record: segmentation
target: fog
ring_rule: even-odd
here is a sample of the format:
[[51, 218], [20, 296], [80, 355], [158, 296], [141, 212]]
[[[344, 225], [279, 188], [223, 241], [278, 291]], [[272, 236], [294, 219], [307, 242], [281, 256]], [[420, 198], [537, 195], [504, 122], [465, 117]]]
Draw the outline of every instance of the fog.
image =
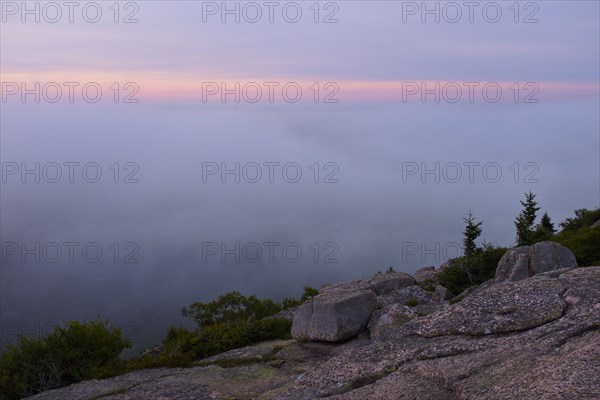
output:
[[[387, 2], [340, 4], [339, 25], [200, 23], [186, 7], [141, 1], [138, 26], [2, 23], [2, 82], [80, 80], [101, 70], [138, 82], [140, 103], [19, 101], [12, 98], [1, 103], [1, 220], [2, 264], [0, 280], [2, 343], [14, 341], [18, 332], [40, 334], [63, 320], [108, 319], [134, 340], [133, 353], [160, 341], [169, 324], [187, 324], [179, 310], [194, 301], [208, 301], [230, 290], [276, 299], [301, 295], [303, 287], [361, 278], [390, 267], [409, 273], [459, 255], [465, 216], [470, 209], [483, 224], [482, 240], [505, 246], [514, 245], [514, 221], [525, 192], [533, 191], [556, 225], [578, 208], [600, 206], [598, 43], [597, 3], [576, 2], [540, 7], [540, 23], [527, 26], [509, 21], [501, 24], [399, 24]], [[344, 96], [344, 82], [387, 82], [392, 80], [538, 82], [538, 103], [470, 101], [395, 101], [381, 94]], [[180, 91], [169, 92], [169, 82], [180, 89], [180, 75], [187, 88], [190, 76], [203, 80], [340, 81], [340, 102], [203, 102]], [[568, 85], [589, 85], [583, 91]], [[71, 37], [78, 28], [81, 38]]]

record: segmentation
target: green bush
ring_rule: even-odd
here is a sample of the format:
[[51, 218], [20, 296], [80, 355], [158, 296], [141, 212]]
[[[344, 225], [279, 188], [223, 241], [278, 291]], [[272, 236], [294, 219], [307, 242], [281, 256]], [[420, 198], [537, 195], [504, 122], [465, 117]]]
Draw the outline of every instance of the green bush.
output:
[[465, 267], [464, 268], [462, 264], [458, 263], [457, 264], [453, 264], [443, 269], [438, 275], [439, 283], [446, 288], [451, 292], [455, 294], [459, 294], [467, 288], [475, 284], [470, 277]]
[[289, 298], [284, 299], [283, 305], [278, 304], [269, 299], [259, 299], [254, 295], [247, 297], [237, 292], [230, 292], [220, 296], [216, 300], [206, 303], [197, 302], [182, 309], [182, 314], [198, 324], [198, 328], [190, 331], [182, 327], [171, 326], [168, 330], [166, 336], [161, 345], [161, 355], [154, 357], [143, 357], [128, 364], [130, 369], [159, 367], [190, 366], [196, 360], [218, 354], [229, 350], [246, 346], [265, 340], [291, 338], [291, 320], [271, 317], [283, 309], [299, 305], [319, 292], [316, 289], [306, 286], [300, 300]]
[[450, 266], [446, 267], [439, 273], [438, 277], [440, 284], [455, 294], [459, 294], [469, 287], [478, 285], [494, 277], [498, 262], [508, 249], [503, 247], [496, 247], [491, 245], [487, 245], [482, 249], [477, 249], [476, 253], [468, 257], [461, 257], [454, 259]]
[[266, 340], [277, 339], [287, 339], [291, 338], [291, 321], [285, 319], [271, 318], [266, 320], [254, 321], [240, 324], [228, 323], [217, 324], [202, 328], [195, 332], [189, 343], [189, 349], [195, 358], [203, 358], [218, 354], [229, 350], [242, 347]]
[[119, 329], [110, 329], [105, 321], [80, 322], [74, 321], [56, 327], [51, 334], [38, 338], [19, 337], [15, 345], [9, 345], [1, 357], [0, 368], [0, 398], [8, 400], [30, 396], [45, 390], [61, 387], [82, 380], [109, 376], [121, 370], [123, 362], [119, 358], [120, 353], [131, 346], [129, 340], [123, 337]]
[[575, 230], [566, 230], [555, 236], [552, 240], [559, 243], [568, 248], [573, 252], [577, 260], [578, 266], [585, 266], [600, 265], [600, 226], [593, 228], [585, 226]]
[[319, 294], [319, 290], [315, 288], [308, 286], [304, 286], [304, 291], [302, 295], [300, 300], [302, 303], [310, 299], [311, 299]]
[[227, 322], [214, 324], [189, 331], [182, 327], [170, 327], [165, 338], [162, 343], [162, 354], [157, 357], [142, 357], [129, 363], [130, 370], [142, 368], [169, 367], [184, 367], [191, 366], [195, 360], [212, 356], [230, 350], [250, 345], [262, 341], [276, 339], [291, 339], [291, 321], [280, 318], [269, 318], [263, 320], [244, 322]]
[[436, 287], [439, 282], [438, 282], [437, 278], [430, 278], [416, 284], [426, 291], [433, 292], [434, 292]]
[[574, 211], [575, 217], [567, 219], [559, 224], [562, 229], [562, 233], [569, 231], [575, 231], [581, 228], [590, 226], [594, 223], [600, 219], [600, 208], [593, 210], [589, 210], [585, 209], [579, 209]]
[[301, 300], [287, 297], [282, 300], [282, 309], [285, 310], [296, 307], [300, 306], [303, 302]]
[[240, 321], [247, 321], [258, 320], [274, 314], [282, 310], [281, 305], [275, 303], [270, 299], [259, 299], [254, 295], [248, 297], [244, 296], [237, 291], [233, 291], [220, 296], [215, 300], [208, 303], [196, 302], [187, 307], [183, 307], [182, 312], [183, 316], [195, 322], [200, 326], [207, 326], [216, 324]]
[[410, 307], [414, 307], [418, 305], [419, 303], [419, 301], [417, 299], [411, 298], [404, 303], [404, 305]]
[[287, 309], [299, 306], [308, 300], [319, 294], [319, 290], [309, 286], [305, 286], [304, 291], [300, 299], [290, 298], [284, 298], [282, 302], [282, 309], [286, 310]]

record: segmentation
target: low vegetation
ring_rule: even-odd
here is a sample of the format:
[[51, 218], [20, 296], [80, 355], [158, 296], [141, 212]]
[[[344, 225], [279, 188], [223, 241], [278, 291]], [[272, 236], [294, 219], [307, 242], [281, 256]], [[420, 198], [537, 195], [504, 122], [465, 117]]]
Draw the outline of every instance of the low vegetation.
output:
[[414, 307], [418, 305], [419, 305], [419, 301], [417, 299], [411, 298], [404, 303], [404, 305], [410, 307]]
[[478, 247], [472, 255], [458, 258], [452, 260], [449, 266], [443, 269], [438, 276], [440, 284], [445, 287], [454, 294], [458, 294], [472, 286], [478, 285], [494, 277], [497, 265], [500, 259], [508, 249], [504, 247], [498, 247], [488, 244], [483, 247]]
[[36, 338], [20, 336], [14, 345], [9, 345], [0, 358], [0, 400], [14, 400], [34, 395], [40, 392], [61, 387], [87, 379], [99, 379], [117, 375], [141, 368], [166, 367], [188, 367], [203, 358], [265, 340], [291, 338], [291, 320], [273, 317], [278, 312], [296, 306], [318, 294], [318, 290], [307, 286], [300, 299], [287, 298], [280, 304], [268, 299], [259, 299], [255, 296], [244, 296], [238, 292], [227, 293], [208, 303], [197, 302], [183, 308], [182, 315], [198, 324], [197, 329], [189, 330], [183, 327], [171, 326], [162, 342], [160, 354], [153, 356], [145, 356], [127, 361], [118, 358], [125, 348], [130, 348], [131, 342], [116, 328], [110, 328], [107, 321], [77, 322], [64, 323], [49, 334]]
[[592, 211], [585, 209], [580, 209], [575, 211], [575, 217], [567, 219], [560, 224], [562, 231], [550, 238], [549, 240], [557, 242], [570, 249], [574, 254], [577, 260], [579, 266], [585, 266], [600, 265], [600, 225], [593, 227], [591, 225], [600, 220], [600, 208]]
[[91, 322], [69, 322], [55, 328], [53, 332], [40, 338], [19, 337], [17, 343], [9, 346], [0, 358], [0, 399], [5, 400], [19, 399], [33, 395], [39, 392], [64, 386], [81, 380], [111, 376], [123, 369], [124, 363], [119, 357], [123, 350], [130, 347], [130, 341], [122, 335], [119, 329], [110, 329], [106, 321], [93, 321]]
[[182, 315], [196, 324], [197, 328], [189, 330], [181, 326], [172, 326], [168, 329], [167, 334], [161, 345], [161, 354], [154, 357], [144, 357], [130, 362], [129, 368], [133, 369], [165, 366], [170, 367], [174, 366], [183, 367], [192, 365], [197, 360], [262, 341], [274, 339], [291, 339], [291, 320], [284, 318], [278, 318], [275, 313], [298, 306], [307, 300], [318, 294], [318, 289], [306, 286], [300, 299], [286, 298], [280, 304], [268, 299], [260, 299], [255, 296], [245, 296], [236, 291], [227, 293], [208, 303], [196, 302], [182, 309]]
[[[579, 266], [600, 265], [600, 225], [592, 227], [600, 218], [600, 208], [594, 210], [580, 209], [574, 211], [575, 216], [568, 218], [559, 224], [562, 230], [557, 232], [548, 213], [544, 213], [536, 225], [537, 213], [540, 209], [536, 200], [536, 194], [530, 192], [525, 194], [525, 200], [520, 202], [522, 210], [516, 218], [514, 223], [516, 230], [516, 246], [531, 245], [543, 241], [551, 241], [559, 243], [568, 248], [574, 253]], [[509, 248], [483, 243], [480, 247], [476, 243], [476, 239], [481, 235], [483, 220], [477, 223], [470, 209], [465, 220], [465, 228], [463, 234], [464, 256], [450, 260], [449, 265], [442, 270], [438, 276], [439, 283], [455, 294], [459, 294], [468, 288], [482, 283], [494, 277], [498, 261]], [[433, 285], [424, 283], [423, 286], [430, 290]]]

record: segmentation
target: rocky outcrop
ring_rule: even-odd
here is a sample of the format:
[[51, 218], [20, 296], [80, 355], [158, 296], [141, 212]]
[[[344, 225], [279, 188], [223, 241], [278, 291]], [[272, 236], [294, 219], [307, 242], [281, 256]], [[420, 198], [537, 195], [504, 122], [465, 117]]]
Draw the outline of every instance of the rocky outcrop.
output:
[[431, 280], [436, 279], [438, 271], [437, 272], [435, 266], [428, 266], [430, 267], [425, 267], [418, 270], [413, 274], [413, 276], [417, 284], [427, 281]]
[[600, 398], [600, 381], [596, 378], [600, 367], [600, 267], [589, 267], [539, 275], [521, 281], [490, 285], [441, 311], [397, 325], [386, 334], [384, 340], [373, 339], [371, 345], [347, 351], [322, 363], [317, 369], [308, 371], [275, 398], [280, 399], [311, 399], [325, 397], [336, 399], [485, 399], [589, 399]]
[[432, 296], [432, 301], [437, 302], [451, 300], [454, 296], [449, 290], [444, 287], [440, 285], [437, 285], [434, 292]]
[[[405, 296], [408, 300], [410, 293], [403, 294], [399, 291], [412, 287], [415, 282], [411, 275], [399, 272], [378, 273], [367, 279], [324, 286], [320, 291], [319, 295], [300, 306], [294, 315], [292, 329], [292, 336], [299, 341], [323, 341], [334, 342], [346, 340], [361, 333], [366, 329], [372, 313], [378, 306], [394, 300], [389, 299]], [[378, 296], [385, 296], [385, 298], [378, 301]]]
[[[432, 302], [411, 307], [398, 303], [386, 305], [372, 312], [368, 326], [371, 331], [371, 338], [355, 338], [341, 342], [318, 342], [278, 341], [235, 350], [201, 361], [201, 365], [192, 368], [142, 370], [100, 381], [89, 381], [34, 396], [35, 400], [71, 399], [75, 400], [184, 399], [225, 399], [296, 400], [326, 398], [338, 400], [393, 399], [489, 400], [540, 399], [600, 399], [600, 267], [550, 269], [546, 272], [534, 269], [535, 275], [518, 280], [491, 280], [464, 294], [460, 303]], [[370, 297], [365, 303], [376, 304], [378, 299], [404, 289], [394, 289], [379, 296], [366, 281], [358, 281], [359, 285], [340, 284], [327, 287], [319, 296], [299, 308], [296, 314], [316, 300], [332, 304], [355, 301], [356, 297]], [[423, 316], [425, 307], [431, 307], [429, 314]]]
[[536, 327], [561, 317], [566, 306], [566, 302], [561, 296], [563, 287], [558, 280], [540, 278], [525, 282], [511, 282], [494, 285], [484, 290], [467, 297], [461, 302], [438, 313], [433, 314], [415, 321], [415, 333], [421, 336], [427, 337], [462, 334], [476, 336], [519, 331]]
[[383, 308], [375, 311], [371, 317], [368, 327], [372, 339], [380, 340], [384, 340], [390, 333], [394, 331], [396, 327], [418, 317], [419, 315], [418, 309], [401, 304], [391, 304]]
[[372, 312], [376, 309], [377, 303], [375, 292], [371, 290], [358, 289], [345, 291], [341, 290], [323, 292], [300, 306], [294, 315], [292, 329], [292, 336], [299, 341], [325, 341], [332, 342], [341, 341], [357, 335], [365, 330]]
[[401, 289], [397, 289], [377, 297], [378, 308], [382, 308], [388, 305], [395, 304], [405, 304], [411, 302], [415, 302], [418, 304], [425, 304], [432, 301], [432, 293], [424, 290], [420, 287], [415, 285], [416, 286], [411, 286]]
[[541, 273], [559, 269], [572, 268], [577, 268], [577, 263], [575, 257], [569, 249], [557, 243], [550, 242], [546, 241], [537, 243], [531, 246], [524, 246], [511, 249], [502, 257], [498, 264], [495, 277], [496, 282], [513, 281], [521, 280], [535, 275]]
[[411, 275], [405, 273], [399, 272], [390, 272], [373, 275], [373, 277], [367, 280], [367, 281], [372, 287], [376, 294], [376, 295], [380, 295], [385, 294], [392, 291], [408, 287], [414, 285], [415, 281]]

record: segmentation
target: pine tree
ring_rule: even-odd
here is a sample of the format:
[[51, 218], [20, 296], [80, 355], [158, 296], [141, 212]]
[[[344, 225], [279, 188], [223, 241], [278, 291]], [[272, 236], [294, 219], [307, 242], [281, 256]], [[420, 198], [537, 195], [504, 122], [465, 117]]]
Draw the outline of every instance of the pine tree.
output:
[[549, 233], [553, 234], [557, 232], [556, 231], [554, 225], [551, 220], [550, 217], [547, 212], [544, 212], [540, 222], [540, 226], [546, 229]]
[[516, 227], [517, 240], [517, 245], [520, 246], [531, 245], [533, 241], [533, 228], [535, 223], [537, 211], [541, 208], [537, 207], [537, 203], [535, 200], [536, 194], [533, 194], [531, 191], [525, 194], [525, 201], [520, 201], [523, 209], [514, 222]]
[[483, 221], [478, 222], [476, 223], [471, 210], [469, 210], [467, 218], [463, 218], [466, 224], [464, 232], [463, 231], [464, 236], [463, 243], [464, 249], [464, 253], [467, 257], [472, 255], [476, 253], [477, 247], [475, 241], [480, 235], [482, 231], [481, 226]]

